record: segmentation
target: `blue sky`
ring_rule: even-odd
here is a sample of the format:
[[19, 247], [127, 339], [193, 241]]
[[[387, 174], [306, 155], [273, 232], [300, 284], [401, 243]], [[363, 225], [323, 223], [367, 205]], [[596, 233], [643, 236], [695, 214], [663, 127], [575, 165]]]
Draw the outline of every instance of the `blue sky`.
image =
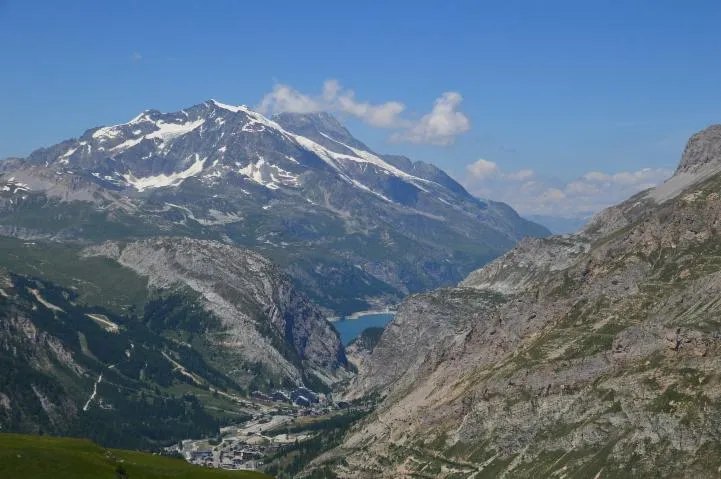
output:
[[[675, 166], [688, 135], [721, 117], [721, 1], [632, 1], [356, 2], [124, 1], [120, 2], [0, 0], [0, 157], [28, 154], [32, 149], [78, 135], [92, 126], [125, 122], [146, 108], [174, 111], [210, 98], [258, 106], [266, 95], [283, 86], [297, 99], [311, 99], [314, 105], [333, 106], [353, 133], [378, 151], [400, 153], [436, 164], [452, 173], [478, 195], [501, 198], [527, 213], [587, 214], [633, 190], [661, 180]], [[440, 140], [422, 126], [446, 91], [458, 95], [449, 113], [461, 115]], [[392, 118], [372, 118], [373, 107], [401, 104], [404, 110]], [[323, 84], [336, 79], [343, 88], [330, 103], [322, 101]], [[588, 195], [582, 208], [573, 193]], [[353, 101], [346, 107], [338, 107], [340, 98]], [[271, 110], [284, 107], [271, 101]]]

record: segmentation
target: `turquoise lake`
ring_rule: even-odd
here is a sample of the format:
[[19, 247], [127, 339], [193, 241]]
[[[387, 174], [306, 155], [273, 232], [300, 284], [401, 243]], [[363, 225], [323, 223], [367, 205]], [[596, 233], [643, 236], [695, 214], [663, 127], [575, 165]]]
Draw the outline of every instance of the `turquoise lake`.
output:
[[333, 324], [339, 333], [344, 346], [348, 344], [354, 339], [359, 336], [364, 329], [371, 327], [384, 327], [390, 322], [394, 315], [391, 313], [371, 313], [360, 316], [355, 319], [344, 319], [334, 322]]

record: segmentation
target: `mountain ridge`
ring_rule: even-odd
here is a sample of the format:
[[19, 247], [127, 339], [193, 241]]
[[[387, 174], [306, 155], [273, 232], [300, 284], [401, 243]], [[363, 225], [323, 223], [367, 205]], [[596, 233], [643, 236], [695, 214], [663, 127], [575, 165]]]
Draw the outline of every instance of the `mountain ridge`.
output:
[[250, 392], [305, 386], [317, 391], [328, 391], [333, 384], [349, 377], [350, 371], [338, 334], [316, 306], [294, 288], [288, 276], [261, 255], [221, 243], [185, 238], [162, 238], [126, 243], [108, 242], [88, 247], [0, 238], [0, 250], [4, 258], [0, 276], [0, 430], [30, 433], [60, 434], [90, 437], [105, 444], [154, 449], [188, 437], [205, 437], [217, 434], [219, 425], [249, 417], [265, 409], [250, 398]]
[[508, 253], [469, 275], [459, 286], [411, 296], [400, 307], [350, 387], [349, 397], [375, 394], [383, 398], [375, 413], [347, 435], [343, 444], [314, 463], [334, 464], [341, 477], [393, 477], [425, 474], [443, 478], [462, 477], [713, 477], [717, 474], [721, 392], [718, 294], [721, 290], [718, 240], [721, 205], [721, 141], [714, 126], [692, 137], [686, 151], [703, 161], [689, 161], [685, 153], [678, 172], [665, 183], [598, 214], [584, 229], [573, 235], [524, 240]]
[[[218, 240], [259, 251], [281, 265], [294, 277], [296, 284], [330, 312], [343, 314], [396, 302], [407, 293], [456, 282], [472, 269], [505, 251], [525, 235], [547, 236], [549, 230], [523, 219], [505, 204], [475, 199], [463, 187], [434, 166], [399, 157], [378, 155], [357, 140], [331, 114], [283, 114], [269, 119], [247, 107], [228, 105], [211, 100], [170, 114], [148, 109], [126, 123], [89, 129], [80, 136], [33, 152], [25, 159], [6, 160], [0, 164], [0, 183], [20, 182], [26, 189], [20, 194], [0, 195], [0, 232], [20, 237], [89, 242], [161, 236], [186, 236]], [[47, 214], [67, 221], [51, 221]], [[339, 286], [328, 288], [328, 278]]]

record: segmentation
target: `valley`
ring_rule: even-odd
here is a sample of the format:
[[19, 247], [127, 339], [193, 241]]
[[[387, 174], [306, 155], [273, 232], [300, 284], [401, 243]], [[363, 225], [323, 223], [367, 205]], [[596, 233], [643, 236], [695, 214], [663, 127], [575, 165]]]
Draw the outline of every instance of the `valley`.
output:
[[231, 106], [212, 100], [175, 113], [146, 111], [127, 123], [88, 130], [81, 136], [0, 164], [0, 292], [0, 362], [0, 429], [17, 432], [87, 437], [109, 447], [128, 447], [183, 456], [188, 462], [213, 468], [267, 471], [279, 477], [296, 477], [313, 458], [339, 445], [349, 428], [376, 407], [374, 398], [342, 399], [343, 391], [362, 366], [392, 315], [388, 310], [410, 292], [459, 280], [466, 272], [506, 250], [525, 234], [547, 235], [545, 228], [520, 218], [508, 205], [478, 200], [438, 168], [402, 157], [377, 155], [328, 114], [264, 116], [244, 106]]
[[[516, 246], [456, 284], [409, 295], [397, 305], [383, 304], [337, 320], [299, 287], [296, 276], [256, 252], [226, 241], [183, 235], [84, 239], [20, 235], [0, 236], [1, 267], [0, 286], [0, 425], [3, 431], [88, 437], [106, 446], [158, 451], [204, 468], [267, 473], [279, 478], [455, 477], [592, 477], [649, 476], [658, 471], [674, 476], [690, 469], [702, 476], [714, 468], [718, 394], [717, 253], [718, 191], [721, 166], [721, 127], [713, 126], [691, 137], [673, 178], [600, 213], [575, 235], [523, 238]], [[184, 180], [158, 188], [180, 188]]]
[[220, 241], [174, 236], [88, 242], [2, 237], [0, 360], [0, 428], [16, 432], [89, 437], [108, 447], [131, 447], [162, 452], [206, 468], [265, 472], [279, 478], [302, 477], [528, 477], [572, 471], [579, 477], [616, 476], [627, 467], [640, 477], [661, 470], [674, 475], [684, 466], [704, 474], [713, 463], [717, 395], [716, 224], [721, 148], [720, 127], [710, 127], [691, 138], [675, 176], [665, 184], [603, 211], [577, 234], [525, 239], [504, 255], [468, 275], [460, 284], [410, 295], [390, 312], [363, 312], [335, 321], [296, 286], [293, 276], [258, 253]]
[[0, 479], [252, 479], [516, 479], [717, 478], [721, 473], [721, 125], [717, 124], [720, 107], [721, 3], [555, 2], [378, 2], [143, 2], [0, 2], [0, 66], [0, 224]]

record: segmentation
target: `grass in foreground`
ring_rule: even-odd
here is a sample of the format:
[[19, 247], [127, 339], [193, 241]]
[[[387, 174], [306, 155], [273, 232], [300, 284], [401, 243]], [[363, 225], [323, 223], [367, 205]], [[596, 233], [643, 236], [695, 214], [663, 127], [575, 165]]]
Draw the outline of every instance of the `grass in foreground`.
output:
[[87, 440], [41, 436], [34, 436], [10, 434], [0, 434], [0, 478], [42, 479], [137, 479], [166, 478], [189, 479], [220, 479], [224, 478], [247, 479], [260, 479], [270, 477], [256, 472], [215, 470], [192, 465], [182, 460], [138, 452], [103, 448]]

